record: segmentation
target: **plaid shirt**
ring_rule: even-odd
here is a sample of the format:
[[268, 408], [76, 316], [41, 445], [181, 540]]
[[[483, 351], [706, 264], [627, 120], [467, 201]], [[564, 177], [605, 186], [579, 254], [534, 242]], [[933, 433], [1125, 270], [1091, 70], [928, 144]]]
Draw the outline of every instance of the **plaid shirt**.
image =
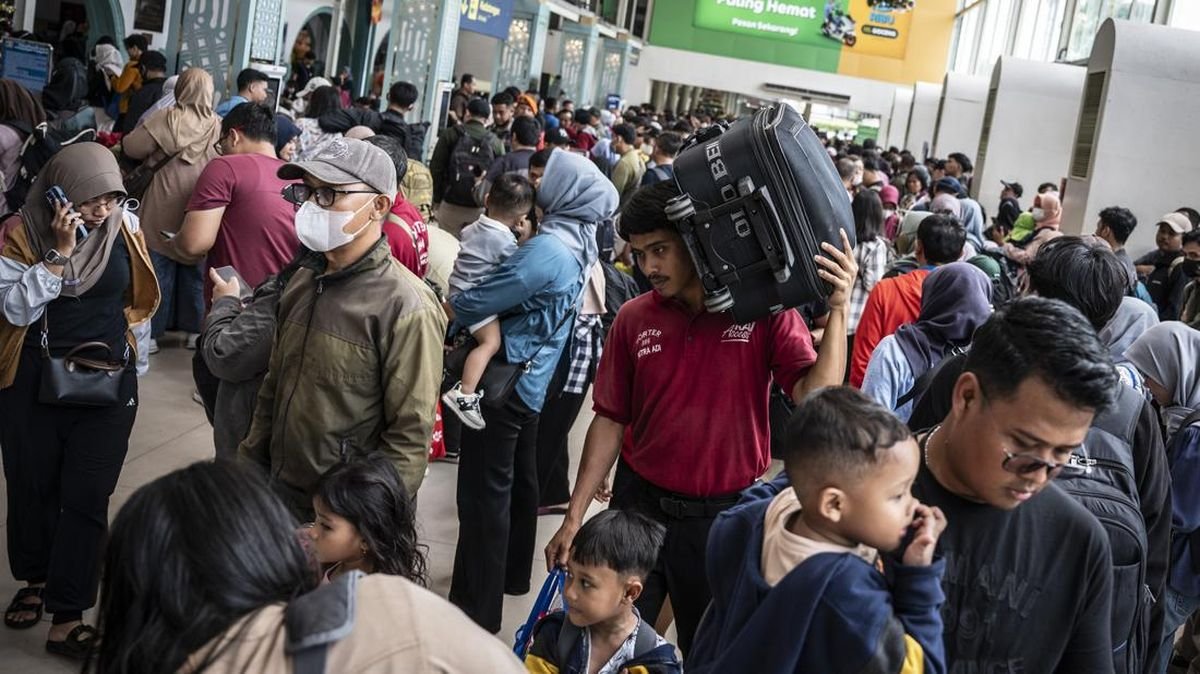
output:
[[579, 314], [576, 319], [570, 345], [571, 351], [569, 369], [563, 391], [566, 393], [583, 394], [592, 381], [594, 370], [602, 354], [604, 335], [600, 316], [595, 314]]
[[851, 335], [855, 333], [871, 291], [885, 273], [889, 261], [890, 245], [884, 238], [878, 237], [872, 241], [862, 242], [858, 244], [855, 250], [859, 271], [852, 288], [849, 304], [848, 326], [847, 331]]

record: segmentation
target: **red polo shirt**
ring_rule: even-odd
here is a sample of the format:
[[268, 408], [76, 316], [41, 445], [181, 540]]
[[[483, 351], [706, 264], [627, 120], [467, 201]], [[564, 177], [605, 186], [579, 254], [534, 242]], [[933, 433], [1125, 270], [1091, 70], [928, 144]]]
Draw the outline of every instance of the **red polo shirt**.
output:
[[768, 399], [772, 377], [789, 393], [817, 359], [810, 335], [798, 312], [788, 311], [747, 324], [736, 324], [730, 314], [691, 313], [680, 303], [664, 299], [654, 290], [623, 304], [613, 324], [598, 368], [593, 395], [595, 412], [628, 427], [621, 456], [638, 475], [662, 489], [693, 497], [721, 495], [741, 490], [763, 474], [770, 463]]

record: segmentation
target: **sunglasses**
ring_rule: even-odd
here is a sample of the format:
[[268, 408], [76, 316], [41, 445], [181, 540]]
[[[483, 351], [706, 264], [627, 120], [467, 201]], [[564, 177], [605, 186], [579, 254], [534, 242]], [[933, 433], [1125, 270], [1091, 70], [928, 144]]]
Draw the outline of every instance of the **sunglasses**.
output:
[[1046, 461], [1030, 454], [1014, 454], [1006, 449], [1002, 450], [1006, 457], [1002, 464], [1002, 468], [1008, 472], [1022, 476], [1029, 476], [1041, 470], [1046, 470], [1047, 480], [1052, 480], [1068, 469], [1082, 473], [1089, 473], [1094, 462], [1088, 458], [1086, 447], [1080, 446], [1078, 455], [1073, 453], [1068, 461], [1061, 463]]
[[325, 208], [332, 207], [338, 196], [346, 194], [379, 194], [373, 190], [338, 190], [328, 186], [312, 187], [303, 183], [296, 183], [285, 186], [281, 191], [283, 198], [297, 207], [314, 198], [318, 206]]

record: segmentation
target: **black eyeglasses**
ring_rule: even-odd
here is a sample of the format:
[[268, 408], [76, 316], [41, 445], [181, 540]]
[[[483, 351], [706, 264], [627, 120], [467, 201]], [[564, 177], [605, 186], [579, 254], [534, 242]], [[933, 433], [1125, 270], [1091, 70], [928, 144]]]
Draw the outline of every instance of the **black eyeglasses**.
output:
[[318, 206], [325, 208], [331, 207], [339, 195], [350, 194], [379, 194], [373, 190], [338, 190], [327, 186], [323, 186], [315, 188], [303, 183], [296, 183], [284, 187], [281, 192], [284, 199], [296, 206], [300, 206], [307, 201], [314, 198]]
[[1005, 449], [1001, 449], [1006, 457], [1002, 464], [1002, 468], [1008, 472], [1023, 476], [1031, 475], [1041, 470], [1046, 470], [1048, 480], [1052, 480], [1068, 469], [1082, 473], [1090, 472], [1090, 467], [1093, 462], [1088, 458], [1086, 447], [1079, 446], [1080, 456], [1073, 453], [1070, 459], [1066, 462], [1061, 463], [1046, 461], [1030, 454], [1015, 454]]

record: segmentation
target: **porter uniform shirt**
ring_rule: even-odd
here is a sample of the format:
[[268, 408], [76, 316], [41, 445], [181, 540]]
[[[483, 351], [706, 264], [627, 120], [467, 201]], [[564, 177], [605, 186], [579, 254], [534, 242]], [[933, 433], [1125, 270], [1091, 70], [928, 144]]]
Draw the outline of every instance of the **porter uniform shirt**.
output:
[[691, 313], [682, 304], [652, 291], [623, 304], [613, 324], [598, 369], [593, 396], [595, 412], [628, 427], [621, 456], [637, 475], [662, 489], [693, 497], [724, 495], [746, 488], [766, 470], [770, 461], [768, 397], [772, 377], [789, 394], [817, 359], [810, 335], [798, 312], [790, 310], [746, 324], [737, 324], [730, 313]]

